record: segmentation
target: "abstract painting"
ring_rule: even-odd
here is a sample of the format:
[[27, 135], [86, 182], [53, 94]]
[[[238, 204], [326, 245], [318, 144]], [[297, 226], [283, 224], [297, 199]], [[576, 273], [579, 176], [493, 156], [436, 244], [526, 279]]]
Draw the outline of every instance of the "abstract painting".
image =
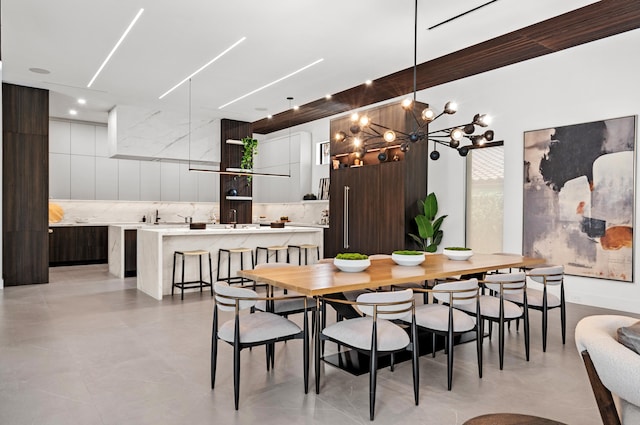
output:
[[548, 264], [563, 264], [567, 274], [633, 282], [633, 241], [635, 174], [635, 152], [636, 116], [625, 117], [524, 132], [524, 196], [523, 255], [544, 258]]

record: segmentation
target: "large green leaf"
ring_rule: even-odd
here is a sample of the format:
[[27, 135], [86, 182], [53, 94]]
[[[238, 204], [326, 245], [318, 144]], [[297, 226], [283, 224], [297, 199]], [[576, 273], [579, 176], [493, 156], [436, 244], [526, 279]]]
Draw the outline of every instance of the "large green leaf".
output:
[[426, 243], [425, 239], [421, 238], [418, 236], [414, 234], [409, 234], [410, 237], [414, 239], [414, 240], [417, 244], [420, 250], [426, 250]]
[[431, 221], [433, 221], [438, 211], [438, 205], [436, 195], [432, 191], [426, 198], [424, 204], [424, 215]]
[[443, 221], [447, 216], [448, 215], [445, 215], [438, 218], [438, 219], [433, 222], [433, 229], [434, 233], [437, 233], [439, 231]]
[[426, 216], [422, 215], [415, 216], [415, 221], [418, 227], [418, 232], [421, 238], [425, 239], [429, 238], [433, 235], [434, 229], [433, 231], [433, 226], [430, 220]]

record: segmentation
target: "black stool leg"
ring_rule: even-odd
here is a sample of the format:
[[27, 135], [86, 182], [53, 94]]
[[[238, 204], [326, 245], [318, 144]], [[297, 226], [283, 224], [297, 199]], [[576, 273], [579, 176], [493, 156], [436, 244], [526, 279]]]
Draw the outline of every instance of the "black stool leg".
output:
[[203, 283], [202, 264], [202, 255], [200, 255], [198, 256], [199, 260], [199, 269], [200, 283], [199, 281], [200, 287], [200, 291], [202, 294], [203, 290]]
[[210, 280], [211, 291], [211, 295], [212, 297], [214, 293], [213, 288], [212, 268], [212, 262], [211, 255], [210, 251], [208, 255], [209, 268]]
[[181, 300], [185, 299], [184, 298], [184, 291], [185, 273], [185, 256], [183, 253], [182, 258], [182, 275], [181, 294]]
[[175, 283], [175, 278], [176, 260], [176, 254], [174, 251], [173, 259], [173, 263], [172, 282], [172, 289], [171, 294], [173, 298], [174, 293]]

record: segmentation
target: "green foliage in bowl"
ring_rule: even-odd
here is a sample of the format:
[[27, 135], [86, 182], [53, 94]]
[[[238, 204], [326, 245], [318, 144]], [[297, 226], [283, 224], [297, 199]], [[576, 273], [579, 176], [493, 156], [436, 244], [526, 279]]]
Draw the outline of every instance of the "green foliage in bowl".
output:
[[357, 253], [339, 253], [341, 254], [337, 254], [335, 258], [337, 259], [350, 260], [363, 260], [368, 259], [368, 256], [363, 254]]
[[421, 251], [409, 250], [396, 250], [398, 251], [393, 251], [393, 254], [400, 255], [423, 255], [423, 252]]
[[462, 247], [446, 247], [445, 249], [453, 251], [470, 251], [471, 249], [472, 248]]

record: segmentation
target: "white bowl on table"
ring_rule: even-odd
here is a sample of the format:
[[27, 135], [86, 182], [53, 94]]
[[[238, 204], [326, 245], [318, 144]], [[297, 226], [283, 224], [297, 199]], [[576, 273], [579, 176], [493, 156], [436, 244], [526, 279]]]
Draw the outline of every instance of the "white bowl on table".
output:
[[369, 259], [355, 260], [339, 259], [335, 258], [334, 261], [334, 265], [339, 269], [344, 272], [359, 272], [364, 270], [368, 268], [371, 263]]
[[391, 259], [397, 264], [401, 266], [416, 266], [424, 262], [425, 258], [425, 254], [426, 253], [422, 252], [417, 254], [400, 254], [392, 253]]
[[444, 255], [451, 260], [453, 260], [462, 261], [467, 260], [472, 257], [473, 253], [474, 252], [470, 249], [466, 250], [455, 250], [444, 248], [443, 251], [443, 255]]

